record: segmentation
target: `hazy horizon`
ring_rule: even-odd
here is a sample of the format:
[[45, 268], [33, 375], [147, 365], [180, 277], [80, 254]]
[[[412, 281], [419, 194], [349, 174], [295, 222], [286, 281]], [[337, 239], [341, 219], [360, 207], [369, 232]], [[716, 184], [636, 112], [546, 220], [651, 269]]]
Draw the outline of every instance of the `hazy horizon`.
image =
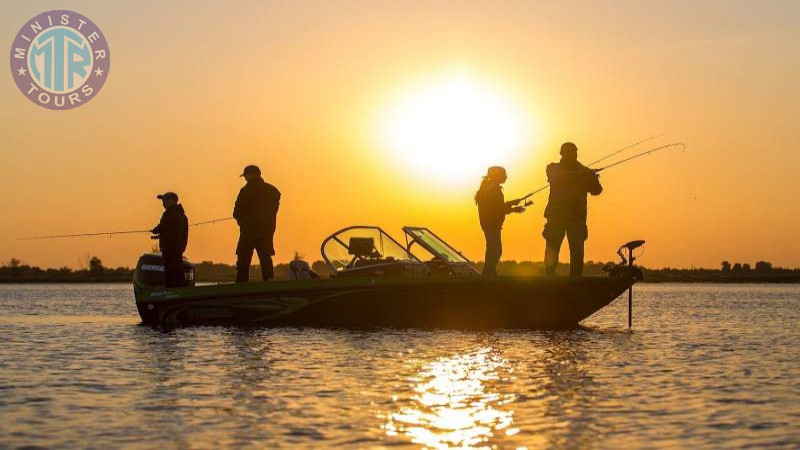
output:
[[[154, 195], [169, 190], [179, 193], [191, 223], [230, 216], [242, 180], [238, 176], [245, 164], [260, 164], [265, 179], [283, 192], [276, 237], [276, 262], [288, 261], [296, 251], [317, 261], [322, 238], [349, 224], [378, 225], [400, 240], [402, 225], [427, 226], [473, 260], [483, 260], [483, 241], [472, 196], [488, 161], [508, 167], [507, 198], [518, 197], [545, 184], [545, 164], [556, 161], [561, 142], [575, 141], [584, 163], [651, 135], [665, 133], [651, 145], [684, 141], [686, 152], [668, 150], [602, 174], [604, 194], [589, 199], [589, 236], [586, 260], [613, 260], [618, 245], [640, 237], [648, 241], [641, 263], [648, 267], [717, 267], [721, 261], [771, 261], [775, 266], [800, 267], [796, 176], [800, 155], [793, 138], [800, 119], [800, 2], [611, 2], [607, 3], [471, 2], [238, 2], [234, 5], [202, 1], [135, 4], [45, 1], [33, 3], [5, 3], [0, 28], [8, 46], [26, 21], [48, 9], [67, 8], [84, 14], [100, 27], [109, 43], [112, 61], [108, 81], [91, 103], [69, 111], [50, 111], [33, 104], [20, 93], [8, 73], [0, 85], [3, 181], [0, 262], [14, 257], [34, 266], [74, 266], [88, 254], [99, 256], [107, 266], [130, 266], [154, 244], [147, 235], [20, 242], [14, 239], [25, 236], [151, 228], [163, 210]], [[476, 142], [460, 122], [449, 125], [456, 135], [437, 146], [419, 136], [395, 150], [381, 134], [416, 114], [412, 107], [431, 97], [445, 103], [461, 92], [453, 80], [466, 80], [466, 93], [499, 111], [476, 119], [493, 126], [498, 139]], [[503, 260], [542, 260], [545, 192], [527, 213], [506, 220]], [[191, 229], [187, 259], [233, 263], [238, 228], [227, 222]]]

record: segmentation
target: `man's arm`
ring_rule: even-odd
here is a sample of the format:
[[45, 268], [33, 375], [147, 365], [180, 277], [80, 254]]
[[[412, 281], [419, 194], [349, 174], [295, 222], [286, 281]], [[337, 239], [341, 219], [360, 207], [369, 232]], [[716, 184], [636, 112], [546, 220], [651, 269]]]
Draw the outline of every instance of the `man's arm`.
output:
[[557, 182], [560, 180], [558, 172], [556, 168], [555, 164], [549, 164], [546, 168], [547, 179], [549, 184], [554, 184], [552, 183]]
[[166, 230], [168, 226], [167, 219], [167, 214], [165, 211], [162, 215], [162, 216], [158, 225], [151, 230], [151, 233], [156, 234], [160, 234]]
[[237, 224], [241, 225], [241, 222], [244, 205], [243, 190], [240, 190], [236, 200], [232, 216], [237, 220]]
[[591, 195], [596, 196], [602, 193], [603, 189], [601, 183], [600, 185], [599, 177], [598, 173], [594, 172], [595, 171], [590, 171], [588, 175], [589, 179], [589, 185], [587, 190]]
[[189, 225], [188, 216], [182, 215], [180, 222], [180, 236], [179, 249], [181, 253], [185, 252], [188, 242]]

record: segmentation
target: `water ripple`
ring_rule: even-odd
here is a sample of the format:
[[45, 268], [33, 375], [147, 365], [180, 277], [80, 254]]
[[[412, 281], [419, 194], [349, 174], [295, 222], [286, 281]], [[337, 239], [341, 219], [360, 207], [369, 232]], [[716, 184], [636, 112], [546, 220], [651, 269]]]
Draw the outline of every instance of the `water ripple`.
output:
[[402, 330], [363, 332], [293, 328], [253, 329], [198, 327], [163, 333], [139, 326], [129, 285], [0, 286], [0, 435], [0, 447], [38, 446], [43, 447], [262, 447], [280, 444], [304, 446], [469, 448], [770, 447], [800, 447], [800, 329], [800, 288], [793, 286], [645, 285], [637, 288], [633, 333], [626, 332], [626, 304], [621, 300], [587, 320], [584, 328], [566, 332], [499, 331], [490, 333]]

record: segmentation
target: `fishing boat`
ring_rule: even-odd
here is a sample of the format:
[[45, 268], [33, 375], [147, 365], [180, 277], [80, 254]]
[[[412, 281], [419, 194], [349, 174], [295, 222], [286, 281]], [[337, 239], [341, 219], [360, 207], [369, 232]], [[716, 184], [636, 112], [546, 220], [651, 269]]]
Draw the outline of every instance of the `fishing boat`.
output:
[[[340, 230], [324, 239], [321, 246], [322, 258], [334, 274], [328, 278], [317, 278], [309, 269], [295, 277], [300, 279], [236, 284], [194, 285], [194, 267], [187, 261], [183, 262], [187, 287], [167, 289], [163, 287], [163, 262], [159, 253], [142, 254], [137, 264], [134, 283], [135, 299], [143, 324], [158, 327], [195, 325], [288, 326], [333, 327], [363, 329], [382, 328], [543, 329], [571, 329], [631, 288], [642, 274], [633, 264], [633, 249], [644, 243], [638, 240], [620, 248], [622, 263], [608, 268], [609, 276], [584, 277], [502, 276], [489, 278], [480, 276], [472, 262], [429, 229], [422, 227], [404, 227], [405, 246], [377, 226], [352, 226]], [[630, 255], [627, 260], [621, 251], [627, 247]]]

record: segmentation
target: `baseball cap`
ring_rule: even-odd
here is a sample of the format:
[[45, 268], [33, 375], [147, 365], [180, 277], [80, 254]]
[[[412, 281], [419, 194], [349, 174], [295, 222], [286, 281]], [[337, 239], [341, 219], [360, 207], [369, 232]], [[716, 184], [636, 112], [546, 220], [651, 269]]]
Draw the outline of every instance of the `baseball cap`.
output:
[[256, 175], [261, 175], [261, 171], [259, 167], [255, 165], [249, 165], [244, 168], [243, 173], [239, 176], [244, 176], [249, 173], [252, 173]]
[[172, 192], [166, 192], [166, 193], [158, 195], [157, 196], [158, 199], [172, 198], [176, 201], [178, 201], [178, 196], [176, 193]]

